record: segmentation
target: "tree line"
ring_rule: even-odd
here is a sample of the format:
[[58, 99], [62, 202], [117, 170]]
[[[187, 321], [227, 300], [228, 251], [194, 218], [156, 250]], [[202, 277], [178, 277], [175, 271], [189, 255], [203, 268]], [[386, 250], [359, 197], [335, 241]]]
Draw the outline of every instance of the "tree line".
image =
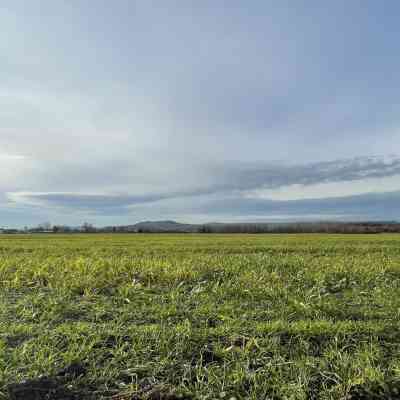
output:
[[170, 228], [158, 228], [157, 223], [147, 226], [142, 224], [119, 226], [97, 227], [87, 222], [77, 227], [73, 227], [65, 225], [53, 225], [48, 222], [40, 224], [34, 227], [21, 229], [0, 229], [0, 233], [8, 234], [23, 233], [62, 233], [66, 234], [71, 233], [166, 233], [201, 233], [205, 234], [232, 233], [266, 234], [287, 233], [330, 233], [355, 234], [400, 233], [400, 222], [308, 222], [286, 223], [224, 223], [202, 224], [180, 224], [176, 223]]

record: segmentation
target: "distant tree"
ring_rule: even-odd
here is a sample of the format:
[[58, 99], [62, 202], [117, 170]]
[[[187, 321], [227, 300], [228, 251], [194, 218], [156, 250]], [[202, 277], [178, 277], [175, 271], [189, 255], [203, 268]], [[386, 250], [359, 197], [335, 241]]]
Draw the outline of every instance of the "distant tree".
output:
[[50, 222], [46, 222], [39, 224], [37, 230], [40, 231], [50, 231], [52, 228], [52, 226]]
[[199, 233], [211, 233], [212, 231], [210, 226], [205, 225], [201, 225], [199, 228]]
[[86, 233], [93, 232], [95, 231], [95, 229], [93, 225], [87, 222], [83, 222], [85, 223], [83, 224], [81, 230]]
[[72, 228], [66, 225], [60, 225], [58, 226], [57, 227], [57, 232], [61, 232], [66, 233], [72, 232], [73, 230]]

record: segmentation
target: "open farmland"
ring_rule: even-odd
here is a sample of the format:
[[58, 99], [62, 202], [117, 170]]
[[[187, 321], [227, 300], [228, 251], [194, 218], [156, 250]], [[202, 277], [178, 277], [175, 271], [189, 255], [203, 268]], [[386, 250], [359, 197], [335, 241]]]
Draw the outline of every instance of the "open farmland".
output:
[[177, 399], [325, 399], [398, 398], [400, 387], [400, 235], [138, 235], [47, 235], [1, 236], [0, 241], [0, 399], [18, 398], [18, 386], [7, 387], [30, 378], [38, 386], [47, 384], [54, 399]]

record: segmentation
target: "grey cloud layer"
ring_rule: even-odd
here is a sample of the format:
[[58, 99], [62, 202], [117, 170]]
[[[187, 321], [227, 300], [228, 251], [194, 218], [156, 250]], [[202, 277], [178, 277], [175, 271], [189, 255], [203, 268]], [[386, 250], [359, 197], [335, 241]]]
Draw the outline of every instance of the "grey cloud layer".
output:
[[[1, 41], [0, 102], [0, 216], [6, 220], [21, 210], [21, 221], [48, 217], [59, 221], [83, 218], [87, 214], [137, 217], [168, 214], [178, 216], [198, 208], [204, 215], [211, 215], [218, 202], [229, 204], [233, 214], [244, 201], [246, 213], [257, 210], [260, 200], [244, 199], [252, 190], [281, 188], [287, 186], [349, 181], [400, 175], [400, 158], [355, 158], [361, 155], [386, 154], [400, 148], [400, 95], [400, 55], [398, 48], [400, 3], [393, 0], [382, 2], [294, 2], [289, 0], [216, 2], [209, 0], [198, 2], [100, 1], [96, 3], [41, 1], [39, 5], [21, 0], [5, 0], [0, 8], [0, 22], [5, 40]], [[1, 158], [2, 154], [24, 156], [20, 159]], [[234, 197], [238, 203], [228, 203]]]
[[[244, 221], [271, 220], [301, 220], [305, 219], [324, 220], [338, 219], [345, 220], [399, 220], [400, 191], [396, 192], [367, 194], [330, 199], [317, 199], [282, 201], [265, 200], [245, 198], [238, 196], [208, 197], [203, 199], [195, 198], [187, 204], [180, 199], [167, 199], [158, 207], [154, 208], [151, 203], [145, 204], [141, 203], [131, 209], [119, 205], [128, 201], [127, 197], [112, 200], [110, 205], [110, 198], [103, 199], [97, 198], [96, 202], [102, 202], [100, 208], [95, 208], [95, 214], [86, 212], [93, 209], [93, 201], [90, 202], [91, 206], [77, 221], [95, 216], [104, 218], [111, 217], [111, 223], [124, 223], [133, 220], [173, 218], [184, 221], [186, 216], [188, 222], [233, 221], [239, 219]], [[79, 206], [81, 209], [85, 201], [79, 197]], [[71, 198], [67, 196], [68, 207]], [[119, 220], [114, 217], [123, 218]]]
[[259, 165], [255, 164], [251, 165], [237, 165], [224, 166], [222, 174], [225, 181], [220, 187], [232, 190], [246, 190], [261, 188], [278, 188], [295, 184], [306, 185], [331, 182], [349, 181], [370, 178], [390, 176], [400, 174], [400, 158], [394, 156], [386, 159], [379, 157], [361, 157], [354, 159], [341, 160], [300, 165]]
[[275, 189], [295, 184], [308, 185], [323, 183], [353, 181], [362, 179], [400, 175], [400, 159], [394, 156], [386, 159], [377, 157], [368, 157], [311, 164], [307, 165], [296, 165], [288, 166], [276, 164], [265, 165], [261, 164], [241, 165], [236, 163], [212, 166], [208, 166], [209, 178], [209, 185], [201, 186], [187, 182], [177, 191], [160, 190], [146, 193], [146, 192], [132, 194], [104, 193], [100, 194], [90, 193], [79, 193], [47, 192], [43, 193], [27, 192], [15, 192], [8, 195], [10, 199], [18, 203], [37, 203], [49, 206], [65, 207], [73, 209], [90, 209], [101, 213], [121, 211], [131, 206], [177, 198], [194, 198], [200, 196], [230, 195], [234, 194], [240, 195], [249, 190], [264, 188]]
[[399, 208], [400, 200], [400, 191], [387, 193], [367, 194], [328, 199], [314, 199], [283, 201], [278, 201], [236, 198], [227, 198], [209, 202], [206, 207], [200, 207], [193, 212], [204, 213], [208, 210], [213, 210], [214, 215], [224, 216], [226, 221], [238, 217], [247, 216], [247, 220], [252, 218], [256, 220], [266, 219], [267, 220], [300, 220], [304, 219], [325, 220], [337, 219], [346, 220], [382, 220], [380, 221], [398, 220], [400, 216]]

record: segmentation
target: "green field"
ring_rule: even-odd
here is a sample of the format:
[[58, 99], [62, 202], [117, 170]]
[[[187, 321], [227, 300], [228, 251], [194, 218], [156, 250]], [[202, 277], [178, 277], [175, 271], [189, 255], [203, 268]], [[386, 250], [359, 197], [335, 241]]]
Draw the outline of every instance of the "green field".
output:
[[[80, 399], [232, 399], [339, 399], [400, 398], [400, 235], [143, 235], [34, 235], [0, 237], [0, 399], [9, 399], [8, 385], [46, 376]], [[60, 371], [72, 364], [82, 366], [82, 371], [60, 375]]]

